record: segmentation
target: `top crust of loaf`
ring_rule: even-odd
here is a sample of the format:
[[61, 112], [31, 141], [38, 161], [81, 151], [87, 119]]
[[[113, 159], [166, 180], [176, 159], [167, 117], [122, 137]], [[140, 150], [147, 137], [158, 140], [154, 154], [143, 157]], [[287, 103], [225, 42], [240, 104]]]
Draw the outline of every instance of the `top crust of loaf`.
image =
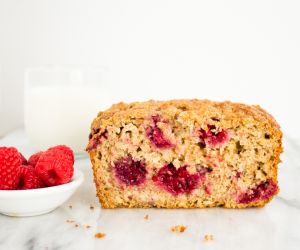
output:
[[239, 119], [246, 120], [249, 118], [253, 118], [263, 124], [269, 125], [268, 128], [273, 128], [275, 133], [280, 137], [282, 136], [279, 125], [273, 117], [258, 105], [247, 105], [239, 103], [233, 103], [229, 101], [221, 102], [194, 99], [190, 100], [183, 99], [181, 100], [159, 101], [150, 100], [145, 102], [138, 102], [128, 103], [121, 102], [113, 105], [108, 110], [98, 113], [98, 115], [93, 122], [91, 128], [99, 128], [107, 124], [111, 124], [117, 121], [124, 120], [122, 121], [130, 120], [130, 118], [135, 118], [137, 124], [142, 122], [143, 119], [152, 111], [153, 113], [161, 111], [170, 106], [173, 106], [184, 111], [194, 111], [201, 115], [212, 115], [217, 111], [226, 114], [226, 119]]

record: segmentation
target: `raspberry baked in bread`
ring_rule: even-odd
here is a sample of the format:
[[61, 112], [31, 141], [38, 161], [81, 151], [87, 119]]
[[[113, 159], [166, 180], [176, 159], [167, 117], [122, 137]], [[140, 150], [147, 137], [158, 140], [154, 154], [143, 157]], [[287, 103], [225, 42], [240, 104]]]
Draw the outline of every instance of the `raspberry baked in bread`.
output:
[[228, 102], [214, 102], [206, 100], [173, 100], [169, 101], [152, 101], [128, 104], [122, 103], [114, 105], [108, 110], [99, 113], [92, 123], [90, 138], [87, 148], [93, 166], [94, 178], [99, 199], [104, 208], [130, 207], [191, 208], [196, 208], [222, 206], [229, 208], [241, 208], [255, 206], [264, 206], [279, 190], [277, 179], [277, 168], [280, 161], [279, 157], [282, 150], [282, 135], [279, 126], [271, 116], [258, 106], [251, 106]]

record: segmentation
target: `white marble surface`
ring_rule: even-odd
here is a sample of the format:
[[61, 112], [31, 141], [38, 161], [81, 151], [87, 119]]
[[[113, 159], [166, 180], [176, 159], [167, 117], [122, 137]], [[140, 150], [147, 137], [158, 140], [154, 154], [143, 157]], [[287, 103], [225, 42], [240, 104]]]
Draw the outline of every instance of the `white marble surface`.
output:
[[[106, 210], [101, 209], [95, 196], [95, 189], [92, 181], [90, 164], [87, 159], [76, 160], [76, 168], [83, 170], [85, 177], [85, 182], [74, 196], [65, 204], [51, 213], [41, 216], [26, 218], [12, 218], [0, 214], [0, 249], [6, 250], [65, 249], [116, 249], [120, 250], [151, 249], [161, 249], [165, 250], [186, 249], [192, 250], [207, 249], [244, 249], [273, 249], [300, 249], [300, 148], [298, 144], [285, 137], [285, 151], [282, 157], [283, 162], [280, 166], [279, 176], [281, 192], [271, 203], [264, 208], [237, 210], [219, 208], [207, 209], [176, 210], [152, 209], [128, 209]], [[25, 137], [22, 130], [13, 133], [0, 141], [0, 145], [16, 146], [27, 156], [31, 154], [32, 150]], [[188, 226], [187, 231], [181, 234], [172, 234], [169, 230], [170, 226], [181, 224]], [[204, 234], [214, 234], [215, 240], [208, 242], [203, 242]], [[106, 232], [106, 238], [96, 239], [93, 235], [97, 232]], [[148, 221], [142, 219], [147, 213], [150, 217]], [[75, 223], [67, 223], [66, 220], [75, 220]], [[90, 205], [95, 205], [95, 210], [90, 210]], [[86, 224], [91, 225], [89, 229], [84, 228]], [[73, 205], [71, 210], [68, 206]], [[79, 226], [75, 228], [76, 222]]]

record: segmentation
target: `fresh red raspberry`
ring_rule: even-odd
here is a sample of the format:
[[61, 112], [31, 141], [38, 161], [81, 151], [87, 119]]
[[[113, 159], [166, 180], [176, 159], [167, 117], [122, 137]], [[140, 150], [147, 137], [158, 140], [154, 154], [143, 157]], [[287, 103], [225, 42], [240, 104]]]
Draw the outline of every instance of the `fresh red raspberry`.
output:
[[28, 163], [25, 157], [20, 153], [21, 161], [22, 161], [22, 165], [27, 165]]
[[60, 145], [55, 147], [50, 148], [46, 151], [40, 155], [40, 157], [35, 167], [37, 174], [42, 181], [48, 186], [54, 186], [70, 182], [73, 175], [74, 169], [73, 164], [74, 166], [74, 155], [72, 150], [68, 146]]
[[17, 188], [18, 180], [18, 175], [19, 171], [22, 161], [20, 155], [20, 154], [16, 148], [12, 147], [0, 147], [0, 190], [10, 190], [15, 189]]
[[45, 186], [36, 173], [34, 167], [30, 166], [31, 165], [26, 166], [22, 165], [20, 168], [19, 173], [18, 185], [18, 189], [33, 189], [45, 187]]
[[34, 154], [30, 156], [30, 157], [28, 161], [28, 165], [30, 165], [34, 167], [35, 167], [40, 157], [43, 152], [38, 152]]

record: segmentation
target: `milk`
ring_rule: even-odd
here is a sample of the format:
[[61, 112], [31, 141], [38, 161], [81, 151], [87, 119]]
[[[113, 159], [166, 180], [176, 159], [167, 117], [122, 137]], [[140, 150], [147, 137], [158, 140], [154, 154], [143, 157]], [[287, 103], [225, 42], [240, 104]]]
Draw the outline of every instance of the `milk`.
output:
[[110, 106], [108, 94], [100, 88], [95, 86], [73, 85], [68, 86], [60, 85], [48, 85], [44, 86], [37, 86], [25, 89], [25, 117], [24, 119], [26, 132], [32, 144], [36, 150], [44, 150], [54, 145], [63, 144], [70, 146], [76, 153], [83, 153], [88, 142], [88, 137], [92, 120], [95, 118], [98, 112], [107, 108]]

